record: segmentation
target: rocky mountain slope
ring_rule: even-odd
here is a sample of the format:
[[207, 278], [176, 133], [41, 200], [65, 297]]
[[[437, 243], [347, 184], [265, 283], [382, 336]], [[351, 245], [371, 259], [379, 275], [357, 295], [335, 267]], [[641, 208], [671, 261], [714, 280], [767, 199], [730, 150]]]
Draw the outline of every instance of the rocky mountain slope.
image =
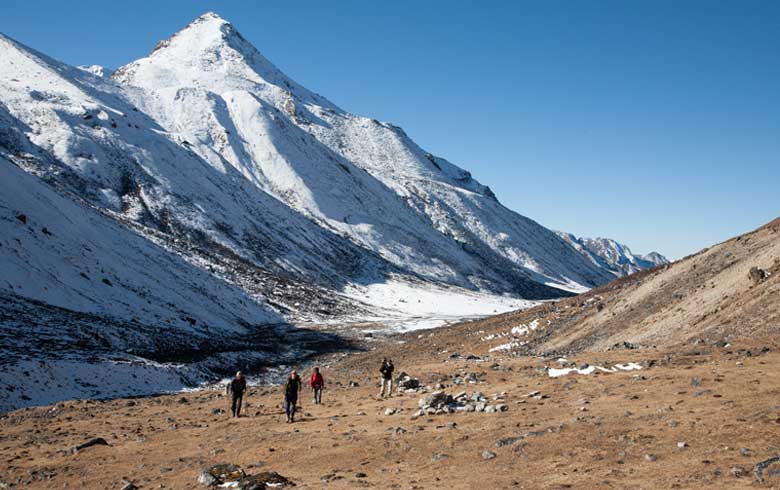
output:
[[604, 238], [581, 238], [567, 232], [555, 232], [562, 238], [590, 261], [611, 272], [616, 276], [620, 277], [632, 274], [639, 271], [652, 268], [670, 263], [668, 259], [657, 252], [653, 252], [643, 255], [633, 254], [629, 247], [612, 239]]
[[780, 218], [752, 232], [731, 239], [673, 263], [630, 275], [576, 297], [518, 312], [502, 315], [460, 327], [464, 332], [482, 329], [482, 349], [532, 353], [564, 353], [573, 351], [677, 345], [681, 343], [708, 343], [721, 345], [735, 338], [776, 335], [780, 330]]

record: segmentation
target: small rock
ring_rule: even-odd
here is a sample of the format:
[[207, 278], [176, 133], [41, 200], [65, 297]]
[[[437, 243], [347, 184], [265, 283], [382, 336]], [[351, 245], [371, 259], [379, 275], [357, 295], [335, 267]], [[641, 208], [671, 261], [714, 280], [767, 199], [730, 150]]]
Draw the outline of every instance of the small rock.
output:
[[690, 446], [688, 446], [687, 442], [682, 441], [677, 443], [677, 448], [680, 449], [685, 449]]
[[388, 408], [384, 411], [384, 415], [389, 416], [390, 416], [396, 413], [396, 409], [392, 408]]
[[431, 459], [433, 462], [437, 462], [445, 460], [449, 458], [450, 457], [446, 454], [442, 453], [438, 453], [434, 455], [433, 455]]
[[739, 466], [731, 467], [730, 474], [736, 478], [740, 478], [746, 475], [748, 471], [744, 468]]
[[522, 437], [508, 437], [500, 439], [496, 442], [496, 447], [501, 447], [508, 446], [512, 445], [521, 440], [522, 440]]
[[494, 459], [496, 457], [496, 453], [493, 452], [488, 450], [484, 450], [482, 453], [482, 458], [486, 460]]
[[646, 454], [644, 457], [646, 461], [650, 462], [654, 462], [657, 460], [657, 456], [652, 454]]

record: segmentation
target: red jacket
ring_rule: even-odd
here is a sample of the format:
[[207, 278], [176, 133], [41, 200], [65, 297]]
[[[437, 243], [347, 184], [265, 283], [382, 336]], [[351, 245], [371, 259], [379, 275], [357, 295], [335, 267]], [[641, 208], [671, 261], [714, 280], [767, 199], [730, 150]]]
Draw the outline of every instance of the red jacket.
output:
[[322, 388], [324, 385], [324, 379], [321, 373], [313, 372], [310, 379], [310, 386], [313, 388]]

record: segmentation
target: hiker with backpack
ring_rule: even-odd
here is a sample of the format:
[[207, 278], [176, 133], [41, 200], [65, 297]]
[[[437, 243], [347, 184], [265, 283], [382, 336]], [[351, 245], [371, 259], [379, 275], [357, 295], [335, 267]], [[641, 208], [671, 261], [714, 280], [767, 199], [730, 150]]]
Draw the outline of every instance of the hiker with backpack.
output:
[[246, 380], [241, 371], [237, 371], [235, 378], [227, 385], [227, 394], [231, 396], [231, 412], [233, 417], [240, 417], [240, 412], [243, 400], [243, 396], [247, 386]]
[[298, 398], [298, 395], [302, 388], [301, 378], [294, 369], [290, 374], [284, 386], [285, 399], [284, 406], [287, 417], [287, 423], [293, 423], [296, 411], [296, 407]]
[[393, 382], [392, 375], [393, 377], [394, 367], [392, 360], [384, 359], [380, 368], [381, 380], [381, 385], [380, 398], [384, 398], [386, 392], [388, 397], [392, 396]]
[[324, 388], [324, 379], [320, 371], [319, 367], [315, 367], [310, 378], [310, 386], [313, 392], [315, 404], [321, 404], [322, 392]]

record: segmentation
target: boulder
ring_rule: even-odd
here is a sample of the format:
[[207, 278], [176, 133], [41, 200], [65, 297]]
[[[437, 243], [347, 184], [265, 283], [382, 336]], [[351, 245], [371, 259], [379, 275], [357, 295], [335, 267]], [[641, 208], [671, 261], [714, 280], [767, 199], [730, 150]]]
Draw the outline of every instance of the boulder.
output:
[[411, 390], [419, 388], [421, 385], [420, 381], [407, 375], [406, 375], [399, 379], [398, 379], [397, 383], [399, 388], [407, 390]]
[[757, 285], [766, 279], [770, 275], [764, 270], [754, 266], [749, 271], [748, 275], [750, 280], [753, 285]]
[[219, 485], [225, 483], [239, 481], [246, 476], [245, 472], [238, 465], [227, 463], [221, 463], [209, 467], [203, 470], [198, 477], [198, 482], [204, 485]]
[[452, 397], [444, 392], [442, 391], [436, 391], [423, 397], [419, 400], [418, 404], [420, 408], [429, 407], [440, 407], [447, 404], [452, 402]]
[[241, 478], [238, 483], [238, 488], [241, 490], [265, 490], [269, 488], [282, 488], [294, 486], [296, 485], [292, 481], [274, 471], [269, 471], [267, 472], [263, 472], [256, 475], [248, 476]]

